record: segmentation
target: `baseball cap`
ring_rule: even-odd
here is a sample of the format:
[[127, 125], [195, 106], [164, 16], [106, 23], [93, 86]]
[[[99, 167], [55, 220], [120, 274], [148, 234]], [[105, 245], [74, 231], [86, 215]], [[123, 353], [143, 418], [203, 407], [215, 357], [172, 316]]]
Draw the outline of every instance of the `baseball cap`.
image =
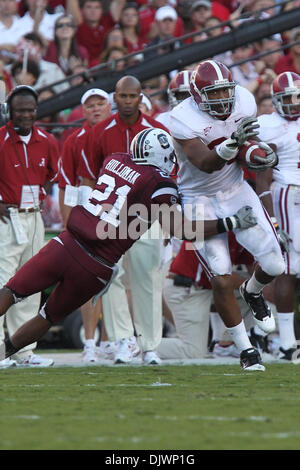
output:
[[162, 21], [166, 19], [171, 19], [174, 21], [176, 21], [178, 17], [176, 10], [170, 6], [166, 5], [166, 6], [161, 7], [156, 11], [155, 18], [156, 21]]
[[84, 104], [87, 100], [89, 98], [92, 96], [96, 95], [106, 99], [109, 100], [109, 96], [108, 93], [101, 89], [95, 88], [94, 88], [86, 91], [81, 98], [81, 104]]
[[211, 8], [211, 1], [207, 0], [196, 0], [191, 6], [191, 11], [192, 11], [201, 6], [208, 7], [206, 8]]

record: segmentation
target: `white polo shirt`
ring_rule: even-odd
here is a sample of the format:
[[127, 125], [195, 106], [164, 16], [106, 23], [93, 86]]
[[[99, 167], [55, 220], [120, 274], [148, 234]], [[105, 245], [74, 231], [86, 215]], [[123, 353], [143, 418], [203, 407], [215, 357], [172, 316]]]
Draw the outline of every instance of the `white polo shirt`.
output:
[[[54, 26], [56, 19], [62, 15], [62, 13], [58, 13], [50, 14], [45, 11], [43, 18], [40, 23], [38, 32], [43, 35], [44, 38], [50, 41], [54, 39]], [[28, 33], [33, 31], [34, 19], [30, 15], [28, 11], [24, 16], [20, 18], [20, 28], [22, 31], [22, 36]]]
[[21, 24], [21, 20], [18, 16], [14, 16], [13, 19], [12, 25], [8, 28], [0, 21], [0, 45], [8, 44], [17, 45], [17, 44], [24, 33], [23, 32]]

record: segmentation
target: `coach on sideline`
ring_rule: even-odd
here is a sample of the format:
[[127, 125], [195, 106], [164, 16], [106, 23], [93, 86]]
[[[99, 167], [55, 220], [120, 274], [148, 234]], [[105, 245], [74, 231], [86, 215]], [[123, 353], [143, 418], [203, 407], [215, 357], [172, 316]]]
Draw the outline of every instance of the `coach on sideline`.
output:
[[[46, 132], [41, 130], [34, 125], [37, 114], [37, 94], [33, 88], [22, 84], [13, 89], [7, 100], [8, 115], [6, 124], [0, 128], [0, 283], [1, 287], [14, 275], [16, 271], [41, 249], [44, 243], [44, 226], [41, 214], [41, 204], [46, 192], [44, 187], [48, 185], [48, 190], [57, 175], [58, 148], [54, 139]], [[35, 294], [23, 302], [11, 306], [9, 314], [6, 318], [6, 325], [10, 338], [20, 326], [37, 314], [40, 304], [40, 294]], [[53, 360], [33, 354], [36, 343], [25, 347], [10, 359], [6, 359], [0, 363], [0, 367], [7, 367], [17, 364], [30, 367], [35, 366], [46, 367], [53, 364]], [[0, 343], [4, 342], [3, 316], [0, 321]]]
[[[68, 137], [63, 146], [58, 180], [59, 182], [59, 202], [65, 228], [72, 207], [65, 203], [65, 193], [68, 186], [77, 187], [81, 184], [78, 172], [79, 163], [82, 157], [82, 149], [84, 148], [89, 130], [98, 123], [109, 117], [111, 113], [111, 105], [109, 101], [109, 96], [103, 89], [93, 88], [86, 91], [81, 98], [82, 111], [86, 120], [82, 127], [76, 130]], [[85, 340], [82, 358], [84, 362], [94, 362], [97, 360], [96, 355], [96, 347], [94, 337], [101, 312], [101, 304], [99, 301], [94, 307], [91, 300], [81, 307], [81, 311], [85, 334]]]

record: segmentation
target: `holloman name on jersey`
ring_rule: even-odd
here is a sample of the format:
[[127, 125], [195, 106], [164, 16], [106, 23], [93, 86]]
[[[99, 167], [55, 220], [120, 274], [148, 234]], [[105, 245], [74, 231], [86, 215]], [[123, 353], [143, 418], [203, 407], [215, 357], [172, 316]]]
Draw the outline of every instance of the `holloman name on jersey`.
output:
[[114, 173], [131, 184], [134, 184], [138, 178], [138, 177], [142, 175], [138, 172], [118, 161], [114, 159], [112, 159], [106, 164], [105, 169]]

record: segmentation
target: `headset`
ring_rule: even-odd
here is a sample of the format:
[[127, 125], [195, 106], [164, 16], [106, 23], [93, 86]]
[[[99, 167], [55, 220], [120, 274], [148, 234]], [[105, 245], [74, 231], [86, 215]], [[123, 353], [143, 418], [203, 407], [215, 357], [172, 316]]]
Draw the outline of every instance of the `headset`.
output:
[[20, 93], [24, 91], [31, 93], [35, 100], [37, 104], [38, 102], [38, 94], [35, 89], [30, 86], [26, 85], [19, 85], [14, 88], [9, 94], [6, 99], [6, 102], [2, 103], [0, 106], [1, 119], [5, 125], [11, 118], [11, 102], [14, 97]]

